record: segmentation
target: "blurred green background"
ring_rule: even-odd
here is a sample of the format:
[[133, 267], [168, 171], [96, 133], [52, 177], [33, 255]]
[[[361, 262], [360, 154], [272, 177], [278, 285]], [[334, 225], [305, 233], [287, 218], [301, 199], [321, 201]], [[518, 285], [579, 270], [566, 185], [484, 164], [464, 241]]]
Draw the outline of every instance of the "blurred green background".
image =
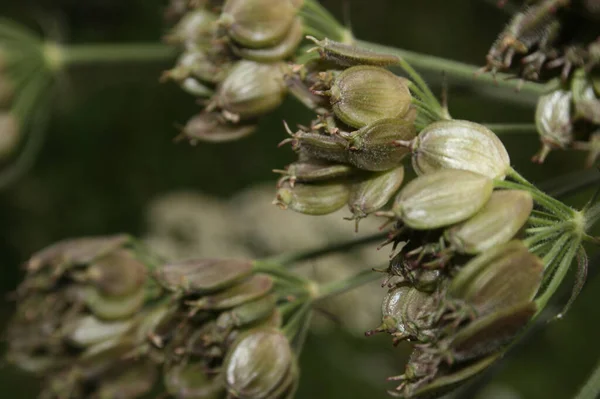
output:
[[[311, 115], [292, 100], [260, 123], [260, 129], [254, 136], [232, 144], [191, 146], [173, 143], [177, 123], [182, 124], [200, 107], [173, 84], [158, 84], [158, 76], [170, 63], [149, 65], [90, 66], [70, 70], [56, 98], [44, 148], [32, 171], [12, 186], [0, 192], [0, 292], [5, 296], [16, 287], [22, 275], [19, 266], [33, 251], [66, 237], [127, 232], [140, 235], [146, 230], [145, 209], [151, 199], [177, 189], [197, 190], [225, 198], [258, 182], [275, 182], [271, 170], [293, 160], [293, 152], [275, 146], [285, 136], [280, 121], [307, 122]], [[484, 0], [322, 0], [323, 4], [342, 20], [346, 6], [357, 38], [482, 65], [486, 51], [510, 16]], [[596, 306], [600, 297], [600, 281], [589, 281], [586, 289], [564, 321], [549, 324], [512, 354], [486, 391], [478, 393], [480, 398], [571, 398], [600, 356], [598, 337], [600, 323]], [[310, 335], [302, 359], [302, 382], [297, 398], [336, 398], [357, 399], [386, 398], [388, 372], [402, 373], [406, 347], [393, 348], [388, 337], [355, 338], [340, 328], [330, 333]], [[157, 0], [45, 0], [33, 1], [1, 0], [0, 14], [34, 26], [52, 26], [57, 21], [63, 41], [71, 43], [158, 41], [165, 30], [162, 17], [164, 3]], [[477, 97], [453, 85], [450, 78], [450, 110], [454, 117], [483, 122], [532, 123], [533, 108]], [[537, 182], [583, 167], [583, 154], [553, 153], [543, 167], [528, 162], [538, 146], [536, 136], [503, 136], [516, 168]], [[37, 393], [36, 381], [8, 366], [0, 368], [0, 398], [33, 398]], [[4, 326], [13, 306], [8, 300], [0, 302], [0, 323]], [[589, 191], [570, 201], [580, 205], [591, 195]]]

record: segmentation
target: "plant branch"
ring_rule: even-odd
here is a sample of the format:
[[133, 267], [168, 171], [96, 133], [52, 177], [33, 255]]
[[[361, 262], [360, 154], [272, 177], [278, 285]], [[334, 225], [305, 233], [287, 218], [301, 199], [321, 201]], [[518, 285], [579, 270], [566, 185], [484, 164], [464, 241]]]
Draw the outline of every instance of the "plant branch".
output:
[[356, 239], [343, 242], [326, 245], [320, 248], [288, 254], [280, 255], [262, 260], [261, 262], [276, 264], [280, 265], [284, 267], [290, 266], [295, 263], [313, 259], [333, 253], [351, 249], [355, 247], [382, 241], [387, 237], [387, 233], [383, 232]]
[[317, 295], [314, 299], [314, 301], [318, 301], [341, 294], [363, 285], [381, 278], [380, 274], [373, 271], [371, 268], [360, 272], [348, 278], [331, 282], [320, 286]]
[[598, 398], [600, 395], [600, 361], [598, 363], [586, 382], [581, 388], [577, 395], [574, 399], [589, 399]]
[[457, 83], [465, 85], [485, 96], [496, 98], [501, 98], [507, 102], [524, 103], [532, 105], [536, 103], [538, 97], [559, 87], [560, 82], [556, 79], [545, 83], [521, 82], [515, 79], [511, 75], [500, 73], [495, 76], [488, 74], [483, 74], [477, 77], [475, 76], [480, 67], [442, 58], [369, 42], [357, 40], [356, 45], [379, 52], [395, 55], [402, 58], [420, 72], [441, 77], [443, 73], [451, 83]]

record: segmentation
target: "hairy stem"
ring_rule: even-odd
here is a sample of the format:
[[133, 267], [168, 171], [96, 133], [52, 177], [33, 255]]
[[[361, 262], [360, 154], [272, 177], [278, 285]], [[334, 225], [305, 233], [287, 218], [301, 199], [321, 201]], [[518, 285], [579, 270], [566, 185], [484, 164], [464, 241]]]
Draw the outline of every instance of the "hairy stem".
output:
[[[480, 67], [446, 59], [365, 41], [357, 40], [356, 45], [375, 51], [395, 55], [400, 57], [422, 73], [440, 75], [444, 73], [451, 84], [456, 83], [468, 86], [486, 96], [498, 98], [499, 97], [508, 102], [535, 104], [538, 97], [559, 87], [560, 81], [554, 80], [544, 83], [525, 82], [517, 94], [520, 84], [519, 80], [511, 79], [510, 75], [499, 73], [495, 77], [489, 74], [483, 74], [479, 76], [475, 76]], [[507, 95], [507, 91], [512, 91], [512, 95]]]

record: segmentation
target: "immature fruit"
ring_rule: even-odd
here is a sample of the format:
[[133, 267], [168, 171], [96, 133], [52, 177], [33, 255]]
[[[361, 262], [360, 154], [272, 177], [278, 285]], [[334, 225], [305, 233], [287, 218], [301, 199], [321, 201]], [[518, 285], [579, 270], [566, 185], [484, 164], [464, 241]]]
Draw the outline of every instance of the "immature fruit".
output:
[[220, 21], [225, 27], [229, 36], [234, 40], [244, 46], [252, 48], [262, 48], [272, 46], [283, 40], [291, 27], [296, 15], [296, 10], [294, 5], [288, 0], [226, 0], [224, 4]]
[[357, 171], [352, 166], [341, 164], [334, 164], [313, 160], [308, 161], [299, 161], [291, 164], [282, 171], [276, 170], [276, 172], [284, 174], [283, 181], [289, 181], [291, 186], [294, 186], [296, 181], [301, 182], [312, 182], [325, 181], [348, 176]]
[[240, 336], [233, 345], [224, 362], [225, 379], [228, 392], [233, 398], [248, 399], [286, 398], [274, 393], [278, 392], [283, 393], [292, 386], [297, 378], [297, 372], [294, 367], [296, 359], [288, 340], [282, 332], [273, 328], [259, 328], [248, 332]]
[[171, 33], [166, 36], [166, 41], [175, 44], [186, 44], [187, 46], [208, 45], [217, 21], [217, 16], [209, 11], [201, 8], [186, 13], [173, 29]]
[[228, 259], [203, 259], [199, 260], [191, 260], [173, 263], [163, 264], [157, 270], [155, 276], [159, 283], [165, 288], [172, 291], [182, 291], [186, 293], [208, 294], [213, 293], [232, 286], [245, 279], [251, 274], [252, 268], [252, 262], [246, 260]]
[[434, 172], [443, 169], [456, 169], [467, 170], [481, 174], [493, 179], [504, 179], [510, 168], [510, 161], [509, 156], [501, 140], [490, 130], [484, 126], [473, 122], [457, 120], [443, 120], [431, 124], [424, 128], [412, 144], [411, 148], [413, 152], [412, 163], [417, 174], [422, 175]]
[[216, 113], [203, 112], [192, 117], [186, 124], [181, 133], [180, 138], [185, 138], [189, 140], [191, 144], [195, 144], [199, 141], [211, 142], [215, 143], [222, 142], [226, 142], [241, 139], [250, 135], [256, 130], [256, 125], [252, 124], [234, 124], [227, 121]]
[[320, 55], [324, 60], [333, 62], [341, 66], [346, 67], [361, 65], [370, 65], [383, 67], [397, 65], [399, 64], [399, 58], [393, 55], [379, 53], [366, 49], [355, 46], [333, 41], [327, 38], [320, 41], [312, 37], [307, 37], [315, 42]]
[[256, 274], [249, 277], [245, 280], [228, 288], [211, 295], [203, 296], [199, 300], [188, 303], [195, 309], [208, 310], [223, 310], [233, 308], [265, 296], [270, 292], [273, 287], [274, 282], [272, 278], [265, 274]]
[[356, 218], [361, 218], [380, 209], [388, 203], [388, 202], [399, 189], [404, 179], [404, 169], [401, 165], [400, 167], [384, 172], [374, 174], [362, 181], [353, 185], [348, 203], [349, 208]]
[[333, 135], [309, 132], [299, 131], [291, 134], [293, 138], [284, 141], [291, 141], [293, 149], [306, 158], [310, 158], [323, 160], [342, 163], [348, 163], [349, 153], [347, 140], [338, 135]]
[[264, 64], [242, 60], [234, 66], [225, 80], [219, 86], [215, 101], [217, 106], [230, 115], [231, 119], [239, 120], [251, 119], [265, 114], [276, 108], [282, 103], [287, 91], [284, 76], [286, 72], [286, 66], [280, 63], [270, 64]]
[[164, 384], [168, 393], [179, 399], [218, 399], [222, 398], [225, 390], [221, 376], [212, 376], [208, 375], [206, 366], [200, 362], [184, 362], [180, 364], [166, 365], [164, 375]]
[[373, 171], [384, 171], [400, 166], [404, 157], [410, 152], [407, 148], [395, 145], [394, 142], [400, 140], [410, 140], [414, 138], [415, 134], [415, 129], [414, 124], [401, 119], [381, 119], [353, 133], [348, 143], [349, 147], [348, 161], [358, 168]]
[[235, 54], [242, 58], [260, 62], [272, 62], [284, 60], [292, 56], [303, 38], [303, 26], [301, 18], [296, 18], [286, 37], [280, 42], [274, 46], [265, 48], [255, 49], [233, 45], [232, 49]]
[[480, 210], [491, 196], [493, 189], [493, 181], [486, 176], [465, 170], [442, 169], [442, 170], [418, 177], [407, 184], [397, 197], [393, 207], [393, 212], [409, 227], [419, 230], [428, 230], [446, 226], [466, 220]]
[[536, 124], [536, 128], [540, 137], [543, 147], [539, 154], [534, 157], [534, 161], [539, 162], [543, 162], [552, 148], [565, 148], [571, 144], [573, 140], [573, 125], [571, 117], [571, 110], [572, 92], [561, 90], [556, 90], [549, 94], [542, 96], [538, 99], [535, 118]]
[[469, 219], [446, 230], [445, 237], [458, 252], [468, 254], [476, 254], [505, 243], [512, 239], [527, 221], [533, 208], [533, 200], [529, 192], [521, 190], [502, 190], [493, 192], [488, 202], [479, 212]]
[[536, 294], [540, 286], [544, 267], [543, 262], [538, 257], [531, 253], [521, 241], [515, 240], [491, 249], [474, 258], [460, 269], [450, 282], [447, 292], [448, 297], [461, 300], [475, 308], [478, 314], [485, 314], [501, 308], [514, 306], [531, 301]]
[[356, 128], [360, 128], [384, 118], [401, 118], [408, 112], [411, 102], [411, 95], [405, 80], [385, 69], [373, 66], [355, 66], [344, 71], [336, 77], [330, 91], [330, 101], [336, 116], [345, 123]]
[[286, 183], [278, 191], [274, 203], [283, 209], [290, 209], [297, 212], [312, 215], [322, 215], [334, 212], [342, 208], [348, 201], [350, 193], [350, 188], [348, 184], [331, 182], [333, 183], [315, 184], [297, 184], [293, 187]]

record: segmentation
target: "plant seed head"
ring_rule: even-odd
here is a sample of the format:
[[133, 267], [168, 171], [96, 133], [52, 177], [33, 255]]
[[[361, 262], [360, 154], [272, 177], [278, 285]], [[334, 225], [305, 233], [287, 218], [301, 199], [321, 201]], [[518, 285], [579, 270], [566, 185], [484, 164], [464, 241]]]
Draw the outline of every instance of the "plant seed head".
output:
[[287, 92], [287, 88], [284, 78], [287, 70], [285, 65], [281, 63], [269, 64], [263, 64], [244, 60], [238, 62], [232, 69], [229, 74], [219, 87], [215, 100], [217, 106], [227, 113], [235, 115], [241, 120], [253, 119], [268, 113], [281, 105]]
[[226, 0], [223, 6], [223, 12], [220, 21], [227, 31], [228, 35], [235, 41], [246, 47], [255, 48], [273, 47], [285, 38], [293, 23], [297, 12], [294, 4], [289, 0]]
[[331, 91], [330, 101], [336, 116], [345, 123], [356, 128], [360, 128], [385, 118], [401, 118], [408, 112], [411, 102], [411, 95], [405, 80], [383, 68], [372, 66], [355, 66], [344, 71], [335, 78]]
[[415, 128], [413, 124], [401, 119], [381, 119], [353, 133], [349, 142], [350, 151], [348, 155], [349, 162], [361, 169], [373, 171], [385, 171], [401, 165], [403, 159], [409, 152], [408, 148], [394, 144], [398, 141], [407, 141], [412, 140], [415, 136]]
[[467, 220], [446, 230], [445, 237], [456, 251], [466, 254], [476, 254], [505, 243], [512, 239], [526, 223], [533, 208], [533, 199], [529, 192], [522, 190], [502, 190], [493, 192], [487, 204], [476, 214]]
[[333, 183], [313, 184], [295, 184], [293, 188], [289, 183], [284, 183], [277, 193], [276, 199], [273, 203], [284, 209], [289, 209], [300, 213], [312, 215], [322, 215], [332, 213], [342, 208], [348, 201], [350, 193], [350, 185], [345, 183], [331, 182]]
[[227, 390], [232, 398], [281, 398], [272, 394], [274, 393], [288, 390], [294, 384], [297, 377], [297, 372], [295, 366], [296, 359], [288, 340], [282, 332], [273, 328], [257, 328], [241, 335], [235, 342], [226, 358], [223, 366]]
[[412, 146], [413, 151], [412, 164], [418, 175], [425, 175], [443, 169], [458, 169], [472, 171], [486, 176], [492, 179], [504, 179], [510, 167], [509, 155], [500, 139], [490, 130], [484, 126], [473, 122], [457, 120], [444, 120], [430, 124], [422, 130]]
[[479, 211], [488, 202], [493, 190], [493, 181], [486, 176], [465, 170], [441, 169], [441, 170], [420, 176], [408, 183], [397, 197], [393, 206], [393, 212], [409, 227], [419, 230], [428, 230], [443, 227], [464, 221]]

